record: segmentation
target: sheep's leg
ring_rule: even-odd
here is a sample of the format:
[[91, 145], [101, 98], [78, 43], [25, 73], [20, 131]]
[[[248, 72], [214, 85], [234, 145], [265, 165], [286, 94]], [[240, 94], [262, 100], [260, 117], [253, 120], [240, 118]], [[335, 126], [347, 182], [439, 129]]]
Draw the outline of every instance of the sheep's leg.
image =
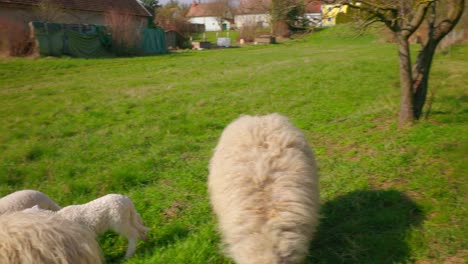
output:
[[137, 240], [134, 238], [129, 238], [128, 241], [128, 247], [125, 256], [126, 259], [131, 257], [134, 253], [136, 249], [137, 244]]

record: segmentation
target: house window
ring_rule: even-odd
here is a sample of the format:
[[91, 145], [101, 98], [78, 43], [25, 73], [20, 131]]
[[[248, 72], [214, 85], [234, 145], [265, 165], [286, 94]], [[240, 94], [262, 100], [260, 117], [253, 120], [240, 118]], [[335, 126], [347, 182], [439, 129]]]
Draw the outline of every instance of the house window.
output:
[[331, 12], [332, 11], [332, 7], [328, 7], [328, 12]]
[[332, 21], [332, 18], [327, 18], [327, 21], [330, 22]]

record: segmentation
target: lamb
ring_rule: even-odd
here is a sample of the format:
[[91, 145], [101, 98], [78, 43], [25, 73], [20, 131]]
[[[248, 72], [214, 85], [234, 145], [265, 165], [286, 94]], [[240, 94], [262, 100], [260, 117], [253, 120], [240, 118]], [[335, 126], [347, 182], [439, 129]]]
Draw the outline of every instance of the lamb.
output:
[[227, 254], [238, 264], [262, 264], [267, 263], [276, 264], [299, 263], [306, 257], [311, 239], [318, 224], [320, 203], [317, 167], [313, 153], [304, 135], [285, 117], [278, 114], [270, 114], [263, 116], [243, 116], [234, 121], [225, 128], [216, 147], [209, 166], [208, 189], [213, 210], [217, 217], [219, 228]]
[[31, 213], [23, 212], [12, 212], [0, 215], [0, 263], [8, 264], [27, 263], [74, 264], [102, 264], [101, 251], [93, 233], [89, 229], [85, 228], [80, 225], [57, 216], [43, 214], [35, 215]]
[[27, 208], [37, 205], [42, 209], [54, 211], [60, 210], [60, 206], [59, 206], [46, 195], [41, 192], [33, 190], [22, 190], [10, 194], [0, 199], [0, 215], [9, 212], [20, 211]]
[[[124, 236], [129, 240], [125, 258], [130, 258], [136, 250], [137, 243], [137, 239], [141, 239], [146, 240], [148, 228], [144, 226], [141, 217], [137, 212], [131, 199], [125, 196], [118, 194], [108, 194], [85, 204], [79, 205], [73, 205], [67, 206], [55, 213], [64, 218], [86, 226], [99, 235], [110, 229]], [[38, 212], [48, 214], [52, 214], [53, 212], [41, 210], [36, 206], [24, 211], [29, 212]]]

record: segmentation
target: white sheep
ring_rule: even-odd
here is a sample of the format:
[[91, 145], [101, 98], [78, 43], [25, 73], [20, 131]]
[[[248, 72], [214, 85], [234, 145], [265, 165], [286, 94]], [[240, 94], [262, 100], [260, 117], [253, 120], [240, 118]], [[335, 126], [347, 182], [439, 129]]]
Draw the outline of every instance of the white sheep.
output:
[[242, 116], [226, 127], [221, 136], [210, 162], [208, 185], [211, 203], [216, 216], [227, 254], [240, 264], [275, 264], [298, 263], [306, 258], [311, 239], [318, 223], [320, 202], [319, 197], [319, 188], [317, 168], [312, 151], [301, 131], [292, 125], [287, 118], [278, 114], [272, 114], [264, 116]]
[[30, 263], [71, 264], [102, 264], [101, 251], [93, 233], [88, 229], [78, 224], [54, 215], [38, 214], [40, 215], [19, 211], [21, 212], [12, 212], [0, 215], [0, 263], [7, 264]]
[[42, 209], [54, 211], [60, 210], [60, 206], [59, 206], [46, 195], [44, 193], [34, 190], [22, 190], [10, 194], [5, 196], [0, 199], [0, 215], [9, 212], [20, 211], [27, 208], [37, 205]]
[[[125, 258], [132, 256], [136, 249], [137, 243], [137, 239], [141, 239], [146, 240], [148, 228], [144, 226], [141, 218], [135, 208], [133, 203], [130, 198], [119, 194], [108, 194], [85, 204], [79, 205], [73, 205], [67, 206], [56, 212], [56, 214], [64, 218], [81, 224], [88, 227], [98, 235], [110, 229], [124, 236], [128, 239], [128, 247], [126, 253]], [[36, 205], [32, 208], [23, 210], [27, 212], [38, 212], [48, 214], [53, 214], [53, 212], [39, 209]]]

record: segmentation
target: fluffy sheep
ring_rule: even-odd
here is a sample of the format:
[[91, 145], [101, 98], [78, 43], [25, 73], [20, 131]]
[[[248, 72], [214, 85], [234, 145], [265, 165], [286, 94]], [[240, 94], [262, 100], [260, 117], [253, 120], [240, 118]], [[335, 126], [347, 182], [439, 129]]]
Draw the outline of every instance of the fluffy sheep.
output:
[[[117, 194], [108, 194], [85, 204], [79, 205], [73, 205], [67, 206], [56, 212], [56, 214], [64, 218], [88, 227], [98, 235], [110, 229], [124, 236], [128, 239], [128, 246], [125, 257], [128, 258], [132, 256], [136, 249], [137, 243], [137, 239], [141, 239], [146, 240], [148, 228], [144, 226], [141, 217], [137, 212], [132, 201], [128, 197]], [[37, 212], [53, 214], [53, 212], [42, 210], [36, 207], [24, 211], [28, 212]]]
[[225, 247], [225, 251], [237, 263], [262, 264], [266, 263], [273, 264], [299, 263], [306, 257], [311, 239], [318, 223], [320, 202], [319, 197], [319, 188], [317, 168], [312, 151], [304, 135], [285, 117], [278, 114], [272, 114], [263, 116], [242, 116], [226, 127], [221, 136], [210, 162], [209, 168], [208, 189], [213, 210], [217, 217], [219, 228]]
[[60, 210], [60, 206], [59, 206], [46, 195], [41, 192], [33, 190], [22, 190], [10, 194], [0, 199], [0, 215], [9, 212], [20, 211], [33, 206], [38, 205], [42, 209], [54, 211]]
[[80, 225], [60, 217], [42, 214], [39, 215], [25, 212], [13, 212], [0, 215], [0, 263], [9, 264], [28, 263], [75, 264], [98, 264], [102, 262], [100, 249], [93, 233], [89, 229], [85, 228]]

